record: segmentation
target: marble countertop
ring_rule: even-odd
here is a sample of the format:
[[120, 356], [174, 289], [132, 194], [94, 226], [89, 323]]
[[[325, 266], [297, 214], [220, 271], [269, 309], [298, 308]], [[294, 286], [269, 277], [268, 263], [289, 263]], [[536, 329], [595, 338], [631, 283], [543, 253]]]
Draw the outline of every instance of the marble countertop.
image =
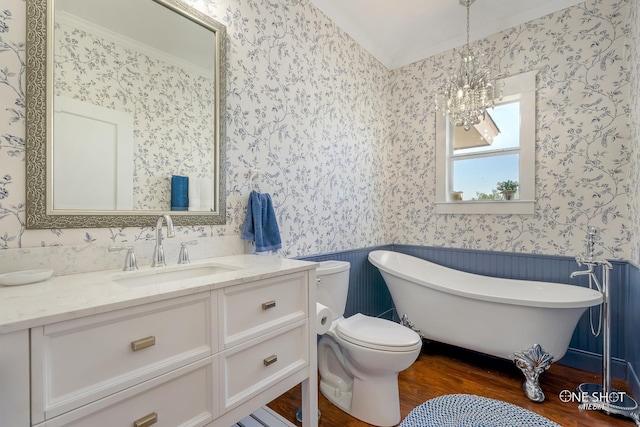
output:
[[[114, 270], [68, 275], [54, 276], [42, 282], [18, 286], [0, 286], [0, 333], [10, 332], [147, 303], [196, 293], [292, 273], [314, 269], [318, 264], [311, 262], [269, 256], [244, 255], [228, 256], [197, 260], [186, 266], [171, 265], [161, 268], [141, 267], [137, 272], [124, 272], [120, 270]], [[206, 265], [221, 265], [231, 270], [215, 274], [160, 282], [151, 284], [126, 286], [113, 279], [173, 271], [185, 268], [192, 268]]]

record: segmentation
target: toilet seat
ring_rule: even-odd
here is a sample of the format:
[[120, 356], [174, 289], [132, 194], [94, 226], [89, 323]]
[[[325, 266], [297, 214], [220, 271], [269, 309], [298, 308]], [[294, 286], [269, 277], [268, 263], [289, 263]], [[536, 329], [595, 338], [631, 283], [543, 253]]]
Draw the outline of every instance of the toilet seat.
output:
[[389, 320], [367, 316], [358, 313], [350, 317], [339, 322], [336, 326], [335, 330], [337, 336], [356, 345], [372, 349], [393, 352], [405, 352], [414, 350], [422, 345], [420, 336], [411, 329]]

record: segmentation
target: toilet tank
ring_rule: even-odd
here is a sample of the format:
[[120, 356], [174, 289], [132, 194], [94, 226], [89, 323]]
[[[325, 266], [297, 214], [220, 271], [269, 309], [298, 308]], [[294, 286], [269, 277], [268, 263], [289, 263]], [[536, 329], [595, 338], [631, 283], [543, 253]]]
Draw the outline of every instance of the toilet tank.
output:
[[320, 262], [316, 270], [317, 280], [317, 302], [328, 307], [332, 310], [333, 320], [343, 316], [345, 310], [349, 285], [349, 278], [350, 262], [332, 260]]

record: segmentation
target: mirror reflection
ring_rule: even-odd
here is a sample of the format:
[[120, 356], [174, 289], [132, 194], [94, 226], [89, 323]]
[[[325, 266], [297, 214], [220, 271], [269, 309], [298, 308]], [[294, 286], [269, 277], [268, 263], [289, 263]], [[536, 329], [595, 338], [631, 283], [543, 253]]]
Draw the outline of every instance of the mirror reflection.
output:
[[[53, 169], [52, 193], [54, 210], [144, 210], [159, 211], [170, 210], [213, 211], [215, 100], [215, 33], [153, 1], [109, 0], [55, 0], [54, 58]], [[171, 206], [171, 179], [173, 175], [188, 177], [192, 188], [191, 205]], [[189, 187], [180, 187], [186, 194]]]
[[[178, 224], [217, 224], [225, 222], [223, 154], [224, 125], [221, 121], [224, 99], [225, 26], [178, 0], [28, 0], [27, 40], [34, 47], [28, 51], [27, 89], [30, 93], [27, 102], [27, 227], [32, 228], [53, 228], [151, 225], [158, 214], [174, 211]], [[46, 94], [46, 105], [39, 101]]]

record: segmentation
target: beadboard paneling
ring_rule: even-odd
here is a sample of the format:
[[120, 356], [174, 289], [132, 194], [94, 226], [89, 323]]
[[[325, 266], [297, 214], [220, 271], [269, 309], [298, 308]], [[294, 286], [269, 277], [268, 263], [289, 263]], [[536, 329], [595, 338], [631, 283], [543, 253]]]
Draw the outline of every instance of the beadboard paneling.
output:
[[[586, 276], [580, 276], [574, 279], [569, 278], [571, 273], [585, 268], [578, 266], [574, 258], [501, 252], [477, 251], [460, 249], [427, 247], [403, 245], [394, 245], [393, 250], [428, 260], [452, 268], [476, 274], [520, 280], [529, 280], [571, 284], [588, 287], [588, 280]], [[614, 261], [611, 277], [612, 344], [611, 351], [612, 356], [619, 359], [625, 359], [626, 353], [624, 336], [626, 329], [624, 318], [625, 309], [626, 263]], [[591, 335], [588, 310], [580, 321], [569, 346], [590, 353], [602, 354], [602, 338]], [[597, 328], [598, 309], [595, 309], [594, 327]]]
[[627, 357], [628, 371], [627, 380], [631, 388], [632, 394], [636, 397], [640, 397], [640, 268], [629, 264], [628, 270], [627, 303], [626, 317], [627, 333]]
[[[349, 316], [357, 312], [388, 318], [393, 311], [393, 302], [385, 284], [377, 269], [368, 262], [367, 256], [370, 251], [380, 249], [392, 250], [425, 259], [452, 268], [472, 273], [497, 277], [571, 284], [588, 287], [588, 280], [584, 275], [571, 280], [570, 274], [580, 269], [573, 257], [566, 257], [472, 250], [404, 245], [388, 245], [380, 247], [362, 249], [318, 255], [300, 258], [311, 261], [338, 260], [349, 261], [351, 265], [349, 293], [345, 315]], [[627, 308], [627, 301], [637, 301], [640, 305], [640, 272], [634, 268], [635, 285], [629, 290], [628, 263], [614, 260], [611, 276], [612, 345], [611, 349], [613, 377], [627, 378], [627, 354], [632, 356], [630, 366], [640, 373], [640, 342], [628, 338], [627, 331], [635, 330], [628, 325], [640, 325], [640, 311], [636, 310], [634, 318], [625, 319], [626, 313], [635, 311]], [[602, 336], [596, 337], [592, 336], [588, 310], [580, 321], [573, 335], [568, 353], [559, 363], [597, 373], [601, 373]], [[596, 307], [594, 321], [597, 322], [598, 309]]]
[[392, 250], [392, 245], [373, 248], [367, 248], [298, 258], [305, 260], [319, 262], [329, 260], [347, 261], [351, 264], [350, 275], [349, 292], [344, 316], [347, 317], [359, 312], [368, 315], [392, 319], [393, 313], [393, 303], [387, 287], [378, 270], [368, 260], [368, 255], [372, 250], [381, 249]]

